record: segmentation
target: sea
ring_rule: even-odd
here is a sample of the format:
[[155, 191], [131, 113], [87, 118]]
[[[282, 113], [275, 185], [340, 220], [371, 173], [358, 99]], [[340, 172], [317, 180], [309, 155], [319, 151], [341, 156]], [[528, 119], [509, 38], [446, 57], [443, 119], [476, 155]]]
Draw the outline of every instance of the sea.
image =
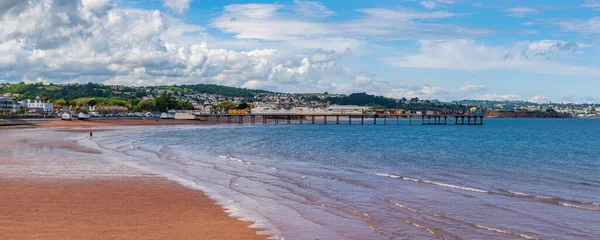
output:
[[441, 125], [423, 125], [414, 121], [388, 119], [387, 125], [366, 121], [365, 125], [329, 122], [280, 124], [232, 125], [121, 128], [111, 132], [97, 132], [92, 139], [79, 137], [79, 142], [101, 150], [108, 159], [146, 170], [176, 181], [188, 187], [202, 190], [226, 209], [233, 216], [255, 223], [251, 226], [276, 239], [600, 239], [600, 119], [486, 119], [483, 126]]

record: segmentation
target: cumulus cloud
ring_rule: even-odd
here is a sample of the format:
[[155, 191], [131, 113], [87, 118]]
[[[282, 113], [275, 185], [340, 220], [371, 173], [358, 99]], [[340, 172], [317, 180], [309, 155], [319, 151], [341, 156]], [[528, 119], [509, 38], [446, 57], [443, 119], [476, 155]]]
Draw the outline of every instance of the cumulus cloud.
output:
[[547, 96], [535, 95], [537, 96], [535, 96], [530, 99], [529, 98], [529, 102], [540, 103], [545, 103], [549, 102], [549, 100]]
[[[316, 88], [336, 91], [336, 84], [324, 84], [323, 79], [329, 76], [353, 78], [359, 74], [336, 64], [345, 56], [349, 56], [351, 51], [316, 50], [311, 55], [291, 54], [270, 48], [241, 51], [210, 47], [209, 43], [185, 38], [192, 33], [200, 33], [205, 29], [196, 25], [185, 24], [181, 20], [157, 11], [115, 8], [111, 1], [99, 0], [59, 1], [47, 0], [31, 0], [20, 8], [7, 10], [0, 23], [0, 70], [4, 73], [3, 77], [10, 81], [49, 81], [58, 83], [91, 81], [112, 84], [143, 85], [197, 83], [217, 83], [231, 86], [266, 87], [275, 90], [311, 90]], [[268, 11], [254, 9], [249, 15], [259, 18], [268, 15]]]
[[315, 63], [328, 62], [344, 58], [345, 57], [349, 57], [352, 55], [352, 51], [348, 48], [342, 53], [338, 53], [334, 51], [327, 51], [322, 49], [318, 49], [315, 53], [310, 56], [310, 60]]
[[2, 0], [4, 1], [0, 1], [0, 16], [2, 16], [4, 12], [5, 12], [11, 9], [17, 5], [18, 4], [24, 2], [20, 0]]
[[185, 11], [189, 10], [190, 4], [193, 0], [162, 0], [164, 6], [180, 14], [184, 13]]
[[408, 99], [416, 97], [422, 99], [435, 99], [447, 101], [470, 99], [479, 99], [475, 96], [485, 90], [485, 85], [469, 84], [465, 84], [455, 89], [451, 89], [435, 85], [399, 86], [390, 84], [386, 86], [389, 90], [383, 94], [386, 96], [393, 98], [406, 98]]
[[510, 48], [487, 46], [468, 39], [461, 39], [457, 40], [426, 40], [420, 41], [420, 48], [418, 53], [395, 57], [384, 58], [383, 61], [393, 66], [404, 67], [434, 69], [475, 70], [504, 69], [516, 70], [533, 73], [556, 74], [592, 76], [600, 76], [600, 69], [594, 67], [573, 65], [553, 60], [551, 56], [573, 54], [576, 50], [578, 46], [576, 43], [553, 40], [547, 40], [536, 42], [521, 42]]
[[577, 43], [573, 42], [567, 42], [555, 40], [541, 40], [543, 41], [535, 42], [528, 44], [527, 49], [534, 53], [535, 56], [549, 56], [556, 52], [560, 52], [575, 53], [579, 47]]

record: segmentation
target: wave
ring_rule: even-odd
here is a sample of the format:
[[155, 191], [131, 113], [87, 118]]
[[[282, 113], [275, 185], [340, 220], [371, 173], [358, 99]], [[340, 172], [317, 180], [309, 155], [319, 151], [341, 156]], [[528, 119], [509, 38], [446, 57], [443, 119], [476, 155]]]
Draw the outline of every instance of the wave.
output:
[[600, 203], [582, 201], [576, 200], [565, 199], [557, 197], [542, 196], [507, 190], [500, 189], [496, 194], [501, 194], [506, 196], [515, 197], [520, 197], [551, 204], [567, 207], [595, 211], [600, 211]]
[[539, 239], [525, 234], [513, 232], [508, 231], [496, 228], [489, 227], [478, 224], [474, 224], [476, 227], [484, 229], [489, 231], [496, 232], [504, 234], [516, 236], [521, 237], [527, 239]]
[[390, 203], [395, 205], [401, 208], [403, 208], [415, 213], [417, 213], [420, 211], [416, 209], [405, 205], [394, 201], [389, 199], [381, 198], [381, 200], [390, 202]]
[[495, 227], [491, 227], [467, 221], [452, 217], [442, 214], [429, 214], [432, 216], [449, 220], [460, 223], [465, 225], [474, 227], [486, 230], [492, 232], [508, 235], [510, 235], [526, 239], [541, 239], [539, 238], [522, 233], [514, 232], [497, 228]]
[[405, 177], [388, 173], [376, 173], [373, 175], [384, 177], [388, 177], [396, 179], [400, 179], [408, 181], [424, 183], [445, 187], [463, 190], [468, 191], [483, 193], [490, 193], [490, 191], [480, 189], [471, 187], [460, 186], [451, 184], [437, 182], [428, 180]]
[[396, 179], [401, 179], [407, 181], [430, 184], [444, 187], [458, 189], [473, 192], [491, 194], [498, 194], [510, 197], [517, 197], [524, 198], [545, 203], [552, 204], [560, 206], [593, 211], [600, 211], [600, 203], [582, 201], [565, 199], [557, 197], [542, 196], [536, 195], [515, 191], [501, 189], [498, 191], [493, 191], [487, 190], [471, 187], [461, 186], [445, 183], [438, 182], [422, 179], [400, 176], [385, 172], [378, 172], [371, 175]]

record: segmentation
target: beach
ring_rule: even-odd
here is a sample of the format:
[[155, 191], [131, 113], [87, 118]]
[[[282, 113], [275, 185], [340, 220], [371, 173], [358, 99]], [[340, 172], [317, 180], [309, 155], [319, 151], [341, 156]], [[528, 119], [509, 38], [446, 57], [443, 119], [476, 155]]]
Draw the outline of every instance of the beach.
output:
[[199, 190], [186, 187], [176, 182], [138, 168], [113, 161], [97, 150], [76, 144], [68, 139], [75, 135], [86, 135], [91, 131], [110, 131], [109, 127], [126, 126], [203, 124], [207, 122], [178, 120], [116, 120], [49, 122], [21, 129], [0, 129], [0, 190], [4, 194], [0, 201], [0, 239], [267, 239], [256, 233], [258, 229], [250, 228], [251, 223], [229, 216], [225, 209]]
[[402, 124], [375, 125], [371, 120], [361, 124], [325, 124], [321, 121], [311, 124], [220, 124], [205, 121], [116, 119], [85, 121], [60, 121], [0, 131], [0, 191], [6, 193], [0, 201], [0, 239], [342, 239], [592, 239], [600, 234], [600, 204], [597, 149], [600, 122], [592, 119], [490, 119], [486, 125], [475, 127], [458, 126], [436, 127]]

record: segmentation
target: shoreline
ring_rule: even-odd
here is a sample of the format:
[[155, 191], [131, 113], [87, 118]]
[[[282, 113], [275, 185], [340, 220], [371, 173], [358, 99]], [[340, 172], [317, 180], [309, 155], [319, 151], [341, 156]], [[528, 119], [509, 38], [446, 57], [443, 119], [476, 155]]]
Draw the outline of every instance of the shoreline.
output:
[[[109, 238], [132, 239], [267, 239], [268, 236], [258, 234], [263, 229], [251, 228], [252, 222], [243, 221], [229, 215], [224, 208], [208, 197], [203, 191], [189, 188], [169, 179], [106, 159], [101, 152], [64, 139], [66, 134], [81, 133], [89, 131], [108, 131], [97, 127], [124, 126], [144, 126], [122, 121], [105, 124], [88, 123], [82, 128], [70, 126], [53, 122], [32, 127], [44, 131], [44, 138], [39, 138], [40, 131], [33, 129], [1, 129], [4, 138], [0, 140], [0, 145], [9, 147], [0, 151], [0, 191], [5, 192], [4, 197], [0, 199], [0, 239], [104, 239]], [[160, 125], [179, 125], [187, 123], [162, 121]], [[67, 125], [80, 124], [74, 121]]]

